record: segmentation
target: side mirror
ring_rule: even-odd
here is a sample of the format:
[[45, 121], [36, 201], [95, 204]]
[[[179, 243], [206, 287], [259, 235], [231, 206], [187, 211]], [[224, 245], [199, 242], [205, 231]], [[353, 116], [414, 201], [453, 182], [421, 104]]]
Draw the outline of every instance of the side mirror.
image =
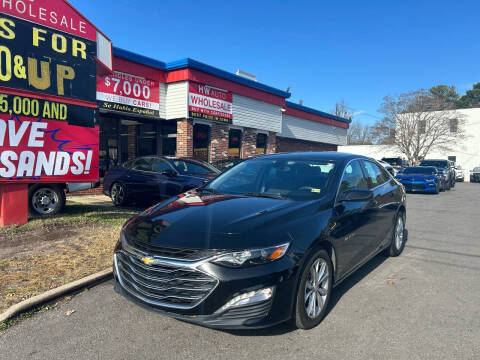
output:
[[360, 202], [369, 201], [373, 199], [373, 192], [369, 190], [361, 189], [352, 189], [343, 194], [343, 196], [339, 197], [339, 201], [348, 202]]
[[163, 171], [160, 173], [171, 178], [175, 177], [178, 174], [172, 169], [167, 169]]

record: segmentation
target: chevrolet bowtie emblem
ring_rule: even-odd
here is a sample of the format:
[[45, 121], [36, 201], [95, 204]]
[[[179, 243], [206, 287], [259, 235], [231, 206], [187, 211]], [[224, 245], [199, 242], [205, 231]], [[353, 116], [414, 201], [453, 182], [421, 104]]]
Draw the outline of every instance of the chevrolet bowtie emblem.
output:
[[153, 259], [150, 257], [143, 257], [140, 259], [144, 264], [149, 265], [150, 265], [154, 263], [154, 259]]

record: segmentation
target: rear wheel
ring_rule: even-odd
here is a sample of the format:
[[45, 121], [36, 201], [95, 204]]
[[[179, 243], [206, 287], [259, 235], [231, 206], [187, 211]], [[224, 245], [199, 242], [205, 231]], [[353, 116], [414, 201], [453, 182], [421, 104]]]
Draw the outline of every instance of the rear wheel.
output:
[[328, 254], [325, 250], [320, 249], [311, 256], [303, 271], [298, 288], [293, 320], [296, 327], [303, 329], [311, 329], [320, 323], [325, 315], [328, 305], [331, 293], [332, 285], [332, 277], [333, 273], [332, 268], [331, 261]]
[[65, 205], [66, 199], [65, 193], [61, 187], [56, 185], [51, 185], [37, 184], [39, 185], [34, 185], [29, 188], [29, 210], [32, 215], [43, 216], [54, 215], [63, 210]]
[[123, 206], [127, 204], [127, 198], [126, 189], [124, 185], [120, 183], [116, 182], [112, 185], [112, 186], [110, 190], [110, 195], [112, 202], [115, 206]]
[[388, 255], [394, 257], [399, 256], [402, 252], [405, 246], [405, 239], [406, 241], [405, 232], [405, 219], [404, 214], [400, 212], [397, 216], [393, 233], [391, 244], [388, 250]]

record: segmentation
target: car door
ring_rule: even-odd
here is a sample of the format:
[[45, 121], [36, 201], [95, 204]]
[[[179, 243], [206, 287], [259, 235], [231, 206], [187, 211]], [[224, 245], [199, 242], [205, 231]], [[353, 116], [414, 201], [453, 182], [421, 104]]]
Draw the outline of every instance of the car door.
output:
[[376, 236], [372, 240], [369, 247], [367, 256], [370, 256], [388, 243], [391, 237], [391, 231], [393, 231], [394, 218], [398, 207], [397, 195], [398, 185], [392, 179], [388, 173], [373, 161], [367, 160], [361, 160], [369, 188], [373, 192], [374, 202], [372, 209], [372, 222], [368, 225], [375, 229]]
[[134, 200], [143, 200], [149, 197], [149, 193], [152, 191], [151, 184], [154, 179], [154, 173], [152, 173], [151, 158], [144, 157], [134, 160], [128, 172], [126, 173], [124, 182], [127, 187], [127, 190]]
[[175, 168], [166, 160], [159, 157], [153, 157], [151, 161], [152, 166], [153, 178], [149, 186], [152, 192], [152, 195], [159, 199], [165, 199], [177, 195], [183, 191], [185, 181]]
[[375, 229], [370, 226], [372, 219], [373, 211], [371, 201], [345, 201], [346, 194], [351, 190], [368, 190], [368, 185], [361, 165], [359, 160], [353, 160], [348, 163], [344, 169], [339, 187], [338, 192], [333, 211], [333, 228], [330, 234], [336, 250], [339, 279], [347, 274], [363, 261], [367, 253], [366, 248], [368, 248], [375, 237]]

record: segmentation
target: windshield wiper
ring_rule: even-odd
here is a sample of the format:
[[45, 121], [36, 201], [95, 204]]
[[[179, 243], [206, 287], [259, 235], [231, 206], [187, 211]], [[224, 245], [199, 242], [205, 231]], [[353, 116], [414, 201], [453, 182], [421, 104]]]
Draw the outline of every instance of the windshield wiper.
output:
[[242, 195], [253, 197], [274, 198], [272, 199], [286, 199], [285, 197], [279, 194], [273, 194], [259, 193], [249, 192]]

